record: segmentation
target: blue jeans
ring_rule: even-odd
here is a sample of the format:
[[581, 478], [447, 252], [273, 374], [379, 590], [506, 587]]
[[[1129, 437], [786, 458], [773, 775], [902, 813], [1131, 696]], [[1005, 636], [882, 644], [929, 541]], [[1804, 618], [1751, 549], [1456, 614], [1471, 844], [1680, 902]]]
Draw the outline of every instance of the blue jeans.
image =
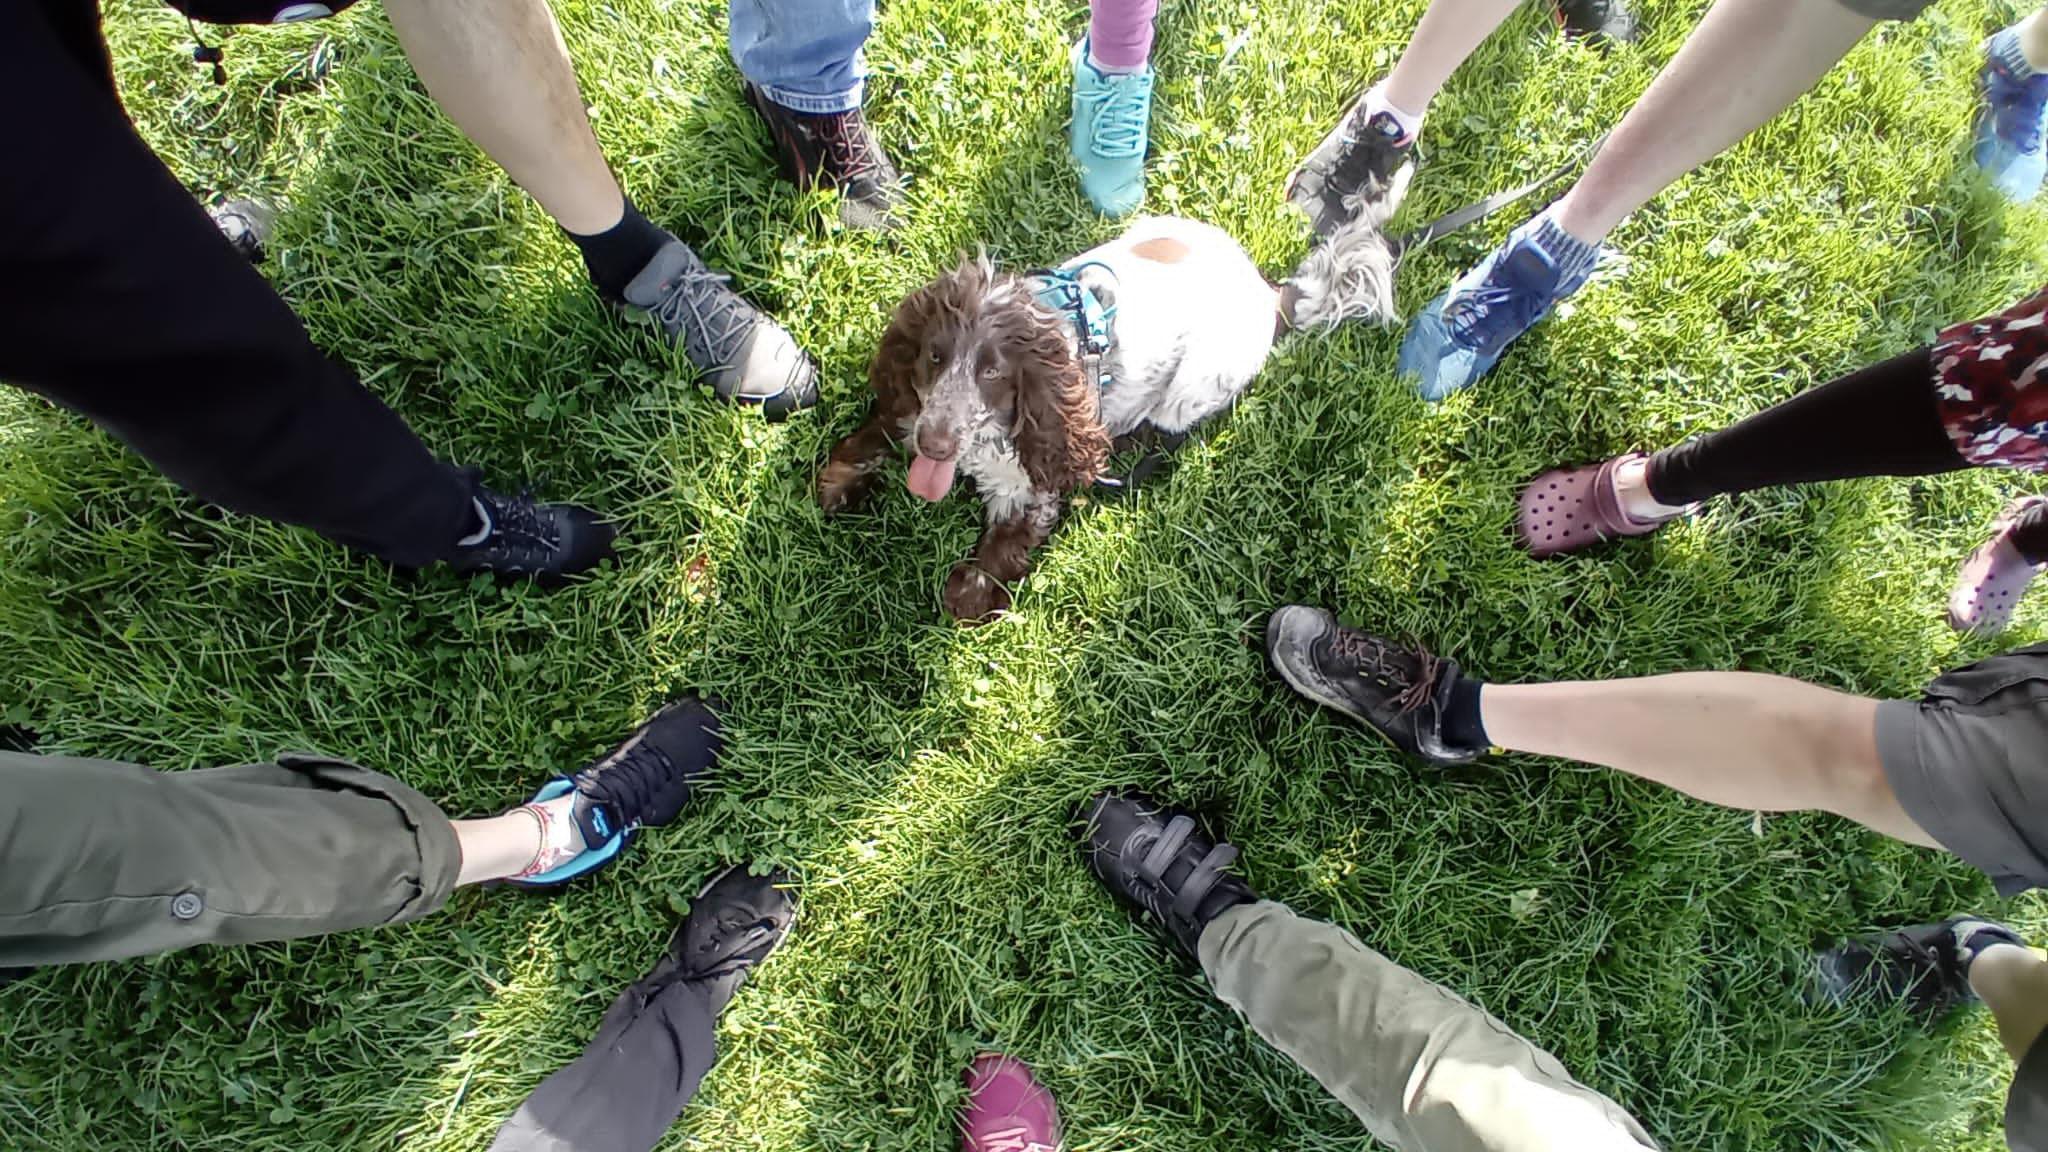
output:
[[862, 100], [865, 69], [860, 52], [873, 27], [875, 0], [729, 0], [729, 46], [740, 72], [778, 105], [805, 113], [835, 113], [859, 108]]

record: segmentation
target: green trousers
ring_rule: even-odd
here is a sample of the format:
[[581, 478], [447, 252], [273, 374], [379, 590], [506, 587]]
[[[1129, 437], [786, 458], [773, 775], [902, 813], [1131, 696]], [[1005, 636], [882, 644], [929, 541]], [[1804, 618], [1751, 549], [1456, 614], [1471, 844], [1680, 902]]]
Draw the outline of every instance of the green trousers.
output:
[[1297, 1062], [1357, 1115], [1373, 1138], [1401, 1152], [1640, 1152], [1658, 1147], [1634, 1119], [1612, 1100], [1578, 1083], [1556, 1060], [1477, 1007], [1372, 950], [1334, 925], [1298, 916], [1280, 903], [1263, 902], [1231, 908], [1211, 922], [1199, 940], [1200, 961], [1218, 997], [1241, 1012], [1263, 1038]]
[[86, 759], [0, 753], [0, 968], [119, 959], [209, 943], [238, 944], [311, 936], [413, 919], [439, 909], [455, 886], [461, 856], [453, 827], [435, 803], [396, 780], [345, 763], [306, 757], [285, 757], [274, 763], [163, 773], [133, 765]]

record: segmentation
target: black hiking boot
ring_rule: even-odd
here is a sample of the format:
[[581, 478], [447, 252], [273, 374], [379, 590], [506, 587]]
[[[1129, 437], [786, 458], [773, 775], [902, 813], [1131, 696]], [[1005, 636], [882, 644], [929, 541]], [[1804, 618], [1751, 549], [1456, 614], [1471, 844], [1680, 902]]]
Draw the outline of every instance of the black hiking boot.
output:
[[1286, 191], [1287, 200], [1307, 216], [1314, 231], [1321, 239], [1327, 239], [1352, 220], [1368, 213], [1382, 219], [1396, 208], [1411, 175], [1416, 136], [1405, 132], [1392, 116], [1384, 112], [1368, 116], [1364, 101], [1360, 98], [1293, 173]]
[[446, 561], [458, 574], [486, 571], [505, 577], [531, 579], [543, 587], [553, 587], [611, 557], [616, 529], [579, 504], [539, 504], [528, 491], [512, 497], [475, 484], [473, 496], [481, 525], [471, 536], [458, 542]]
[[1157, 919], [1189, 956], [1198, 958], [1198, 940], [1210, 921], [1233, 906], [1257, 901], [1257, 895], [1243, 880], [1222, 870], [1236, 860], [1237, 850], [1227, 843], [1216, 843], [1200, 831], [1193, 817], [1138, 792], [1100, 794], [1087, 805], [1081, 844], [1085, 863], [1098, 879], [1122, 902]]
[[1455, 746], [1444, 734], [1444, 716], [1453, 688], [1461, 678], [1458, 665], [1422, 649], [1398, 647], [1386, 640], [1339, 624], [1329, 612], [1293, 604], [1274, 611], [1266, 628], [1267, 655], [1275, 671], [1299, 694], [1376, 730], [1403, 751], [1442, 766], [1474, 760], [1487, 749]]
[[689, 913], [668, 944], [666, 955], [653, 976], [710, 983], [713, 1015], [723, 1011], [752, 969], [760, 965], [786, 938], [795, 917], [796, 905], [788, 890], [789, 878], [779, 870], [760, 876], [751, 875], [745, 866], [734, 866], [710, 880], [692, 901]]

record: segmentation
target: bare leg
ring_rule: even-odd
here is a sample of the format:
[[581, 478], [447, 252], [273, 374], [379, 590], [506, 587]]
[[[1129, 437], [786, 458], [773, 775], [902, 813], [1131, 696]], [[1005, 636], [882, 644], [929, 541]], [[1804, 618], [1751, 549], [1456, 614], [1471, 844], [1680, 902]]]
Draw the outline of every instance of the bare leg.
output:
[[1675, 56], [1626, 115], [1557, 210], [1559, 224], [1572, 235], [1591, 243], [1602, 240], [1621, 220], [1686, 173], [1732, 146], [1804, 93], [1854, 46], [1876, 22], [1833, 0], [1719, 0]]
[[1598, 764], [1661, 783], [1708, 802], [1736, 808], [1770, 811], [1819, 810], [1832, 812], [1913, 844], [1938, 846], [1899, 805], [1879, 760], [1875, 732], [1877, 702], [1781, 677], [1739, 672], [1701, 672], [1609, 681], [1485, 686], [1480, 697], [1482, 724], [1493, 743], [1514, 750]]
[[2002, 1043], [2015, 1062], [2022, 1060], [2044, 1030], [2048, 1030], [2048, 961], [2029, 948], [2001, 944], [1986, 949], [1972, 961], [1968, 971], [1969, 984], [1995, 1015]]
[[540, 822], [523, 808], [485, 819], [452, 821], [461, 855], [461, 861], [456, 883], [458, 887], [513, 876], [534, 863], [542, 847]]
[[2030, 65], [2037, 69], [2048, 70], [2048, 8], [2044, 8], [2023, 19], [2018, 27], [2018, 36], [2022, 52]]
[[1424, 14], [1402, 55], [1381, 89], [1387, 101], [1405, 113], [1418, 117], [1423, 114], [1448, 78], [1483, 41], [1520, 6], [1522, 0], [1435, 0]]
[[546, 0], [387, 0], [384, 6], [412, 65], [442, 110], [568, 232], [587, 236], [603, 232], [621, 222], [624, 197], [592, 133], [565, 44]]

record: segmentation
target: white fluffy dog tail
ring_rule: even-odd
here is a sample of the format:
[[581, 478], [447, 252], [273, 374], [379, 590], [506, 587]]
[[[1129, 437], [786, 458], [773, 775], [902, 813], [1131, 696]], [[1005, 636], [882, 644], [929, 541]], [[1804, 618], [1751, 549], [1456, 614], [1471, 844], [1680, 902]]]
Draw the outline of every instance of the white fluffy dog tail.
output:
[[1361, 203], [1359, 214], [1311, 251], [1286, 285], [1286, 321], [1294, 329], [1328, 329], [1351, 319], [1390, 324], [1397, 321], [1394, 280], [1400, 254], [1383, 228], [1403, 201], [1413, 172], [1412, 162], [1396, 170], [1383, 195]]

